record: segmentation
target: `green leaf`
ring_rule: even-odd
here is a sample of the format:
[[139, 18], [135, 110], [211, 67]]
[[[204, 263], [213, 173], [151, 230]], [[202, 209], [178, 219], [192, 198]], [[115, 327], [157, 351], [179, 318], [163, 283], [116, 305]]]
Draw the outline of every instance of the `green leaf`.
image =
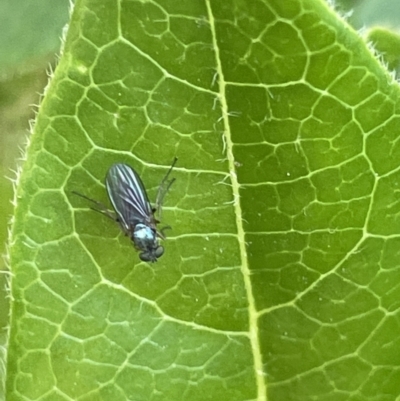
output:
[[[12, 310], [7, 373], [7, 400], [187, 400], [393, 400], [398, 394], [398, 290], [399, 208], [398, 199], [400, 147], [398, 141], [398, 86], [354, 31], [321, 0], [190, 2], [80, 1], [76, 3], [62, 57], [42, 104], [18, 186], [16, 216], [12, 234]], [[154, 266], [140, 261], [129, 240], [111, 220], [89, 209], [88, 202], [72, 194], [73, 189], [107, 204], [103, 181], [108, 168], [114, 162], [128, 162], [140, 173], [152, 199], [174, 156], [180, 158], [172, 175], [177, 179], [166, 199], [162, 222], [171, 225], [164, 256]]]
[[[3, 78], [0, 84], [0, 149], [2, 149], [2, 157], [0, 161], [0, 234], [1, 254], [5, 256], [9, 225], [13, 210], [12, 200], [13, 196], [13, 185], [10, 177], [14, 177], [22, 149], [26, 142], [30, 119], [34, 117], [34, 111], [31, 104], [37, 104], [39, 99], [39, 92], [43, 90], [48, 78], [45, 70], [48, 65], [48, 58], [39, 69], [21, 74], [13, 72], [12, 77]], [[7, 342], [7, 328], [9, 324], [9, 314], [8, 273], [7, 258], [0, 258], [0, 377], [4, 379], [3, 357]], [[0, 379], [0, 400], [4, 400], [4, 383]]]
[[384, 61], [388, 64], [388, 69], [396, 71], [397, 74], [400, 69], [400, 51], [399, 47], [400, 41], [400, 35], [383, 28], [378, 27], [371, 29], [368, 33], [368, 39], [373, 43], [374, 47], [379, 53], [383, 57]]

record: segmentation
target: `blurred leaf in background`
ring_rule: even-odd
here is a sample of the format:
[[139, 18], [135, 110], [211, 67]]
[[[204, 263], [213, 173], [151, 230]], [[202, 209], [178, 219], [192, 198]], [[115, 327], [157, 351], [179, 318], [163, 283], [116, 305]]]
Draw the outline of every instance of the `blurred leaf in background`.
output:
[[342, 9], [352, 12], [349, 21], [357, 30], [367, 28], [366, 41], [370, 42], [380, 55], [390, 71], [395, 71], [398, 77], [400, 70], [400, 23], [399, 19], [400, 13], [400, 2], [393, 0], [372, 1], [352, 0], [342, 0], [340, 3]]
[[[0, 177], [0, 247], [1, 255], [5, 254], [6, 249], [5, 245], [7, 238], [7, 226], [12, 214], [12, 183], [9, 178], [14, 178], [16, 169], [29, 135], [29, 121], [34, 118], [35, 106], [39, 103], [40, 95], [48, 81], [46, 70], [55, 65], [56, 55], [59, 52], [63, 27], [67, 24], [69, 15], [69, 0], [2, 0], [0, 4]], [[8, 303], [5, 297], [5, 275], [0, 273], [0, 344], [5, 343], [5, 333], [3, 329], [7, 324], [8, 312]], [[4, 260], [0, 257], [0, 271], [6, 269]]]
[[342, 2], [346, 4], [346, 8], [353, 9], [353, 15], [350, 21], [354, 27], [359, 28], [366, 27], [368, 28], [374, 26], [379, 25], [399, 31], [400, 26], [399, 22], [400, 8], [400, 2], [396, 0], [386, 0], [372, 1], [370, 0], [354, 1], [347, 0]]
[[0, 28], [1, 32], [0, 39], [0, 67], [1, 75], [7, 74], [11, 70], [25, 71], [31, 69], [37, 70], [40, 64], [48, 66], [48, 56], [56, 54], [59, 50], [61, 37], [63, 27], [68, 23], [68, 16], [69, 0], [4, 0], [0, 2]]

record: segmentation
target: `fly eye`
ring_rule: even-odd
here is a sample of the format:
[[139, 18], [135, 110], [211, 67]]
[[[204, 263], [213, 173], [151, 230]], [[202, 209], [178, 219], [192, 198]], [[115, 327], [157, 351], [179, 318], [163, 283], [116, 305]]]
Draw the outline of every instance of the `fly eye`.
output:
[[155, 254], [155, 256], [158, 258], [162, 256], [164, 252], [164, 248], [161, 246], [160, 246], [156, 249]]

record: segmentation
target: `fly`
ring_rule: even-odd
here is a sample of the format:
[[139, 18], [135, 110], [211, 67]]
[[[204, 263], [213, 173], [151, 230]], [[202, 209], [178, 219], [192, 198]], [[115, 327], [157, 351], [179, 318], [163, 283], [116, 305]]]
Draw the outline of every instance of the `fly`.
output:
[[105, 205], [84, 195], [74, 191], [74, 193], [90, 201], [95, 204], [96, 208], [92, 208], [119, 223], [122, 230], [132, 241], [136, 249], [140, 252], [139, 256], [142, 261], [149, 262], [156, 262], [158, 258], [162, 256], [164, 252], [164, 247], [159, 243], [159, 239], [165, 239], [164, 230], [171, 227], [167, 226], [160, 230], [157, 229], [157, 224], [161, 222], [155, 217], [155, 212], [160, 218], [162, 205], [165, 196], [175, 179], [175, 178], [168, 180], [170, 174], [177, 160], [176, 156], [171, 166], [159, 186], [154, 208], [150, 203], [143, 183], [137, 172], [127, 164], [119, 163], [113, 164], [108, 171], [106, 177], [106, 189], [114, 211], [109, 210]]

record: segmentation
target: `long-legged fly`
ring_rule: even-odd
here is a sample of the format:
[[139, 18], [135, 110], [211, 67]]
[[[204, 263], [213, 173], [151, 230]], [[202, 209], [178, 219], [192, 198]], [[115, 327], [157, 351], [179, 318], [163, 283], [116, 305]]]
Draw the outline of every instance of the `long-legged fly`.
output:
[[140, 252], [139, 256], [142, 261], [149, 262], [156, 262], [158, 258], [162, 256], [164, 252], [164, 247], [159, 243], [159, 239], [165, 239], [164, 231], [168, 226], [160, 230], [157, 229], [157, 225], [160, 221], [155, 217], [155, 212], [160, 219], [162, 204], [165, 196], [175, 179], [176, 178], [169, 179], [169, 176], [178, 158], [174, 158], [172, 165], [161, 182], [158, 190], [154, 208], [149, 201], [148, 196], [142, 181], [138, 174], [133, 168], [126, 164], [120, 163], [113, 164], [108, 171], [106, 177], [106, 189], [110, 200], [114, 209], [114, 212], [110, 210], [103, 204], [80, 193], [73, 191], [76, 194], [92, 202], [96, 206], [91, 208], [105, 215], [119, 223], [122, 230], [132, 241], [136, 249]]

